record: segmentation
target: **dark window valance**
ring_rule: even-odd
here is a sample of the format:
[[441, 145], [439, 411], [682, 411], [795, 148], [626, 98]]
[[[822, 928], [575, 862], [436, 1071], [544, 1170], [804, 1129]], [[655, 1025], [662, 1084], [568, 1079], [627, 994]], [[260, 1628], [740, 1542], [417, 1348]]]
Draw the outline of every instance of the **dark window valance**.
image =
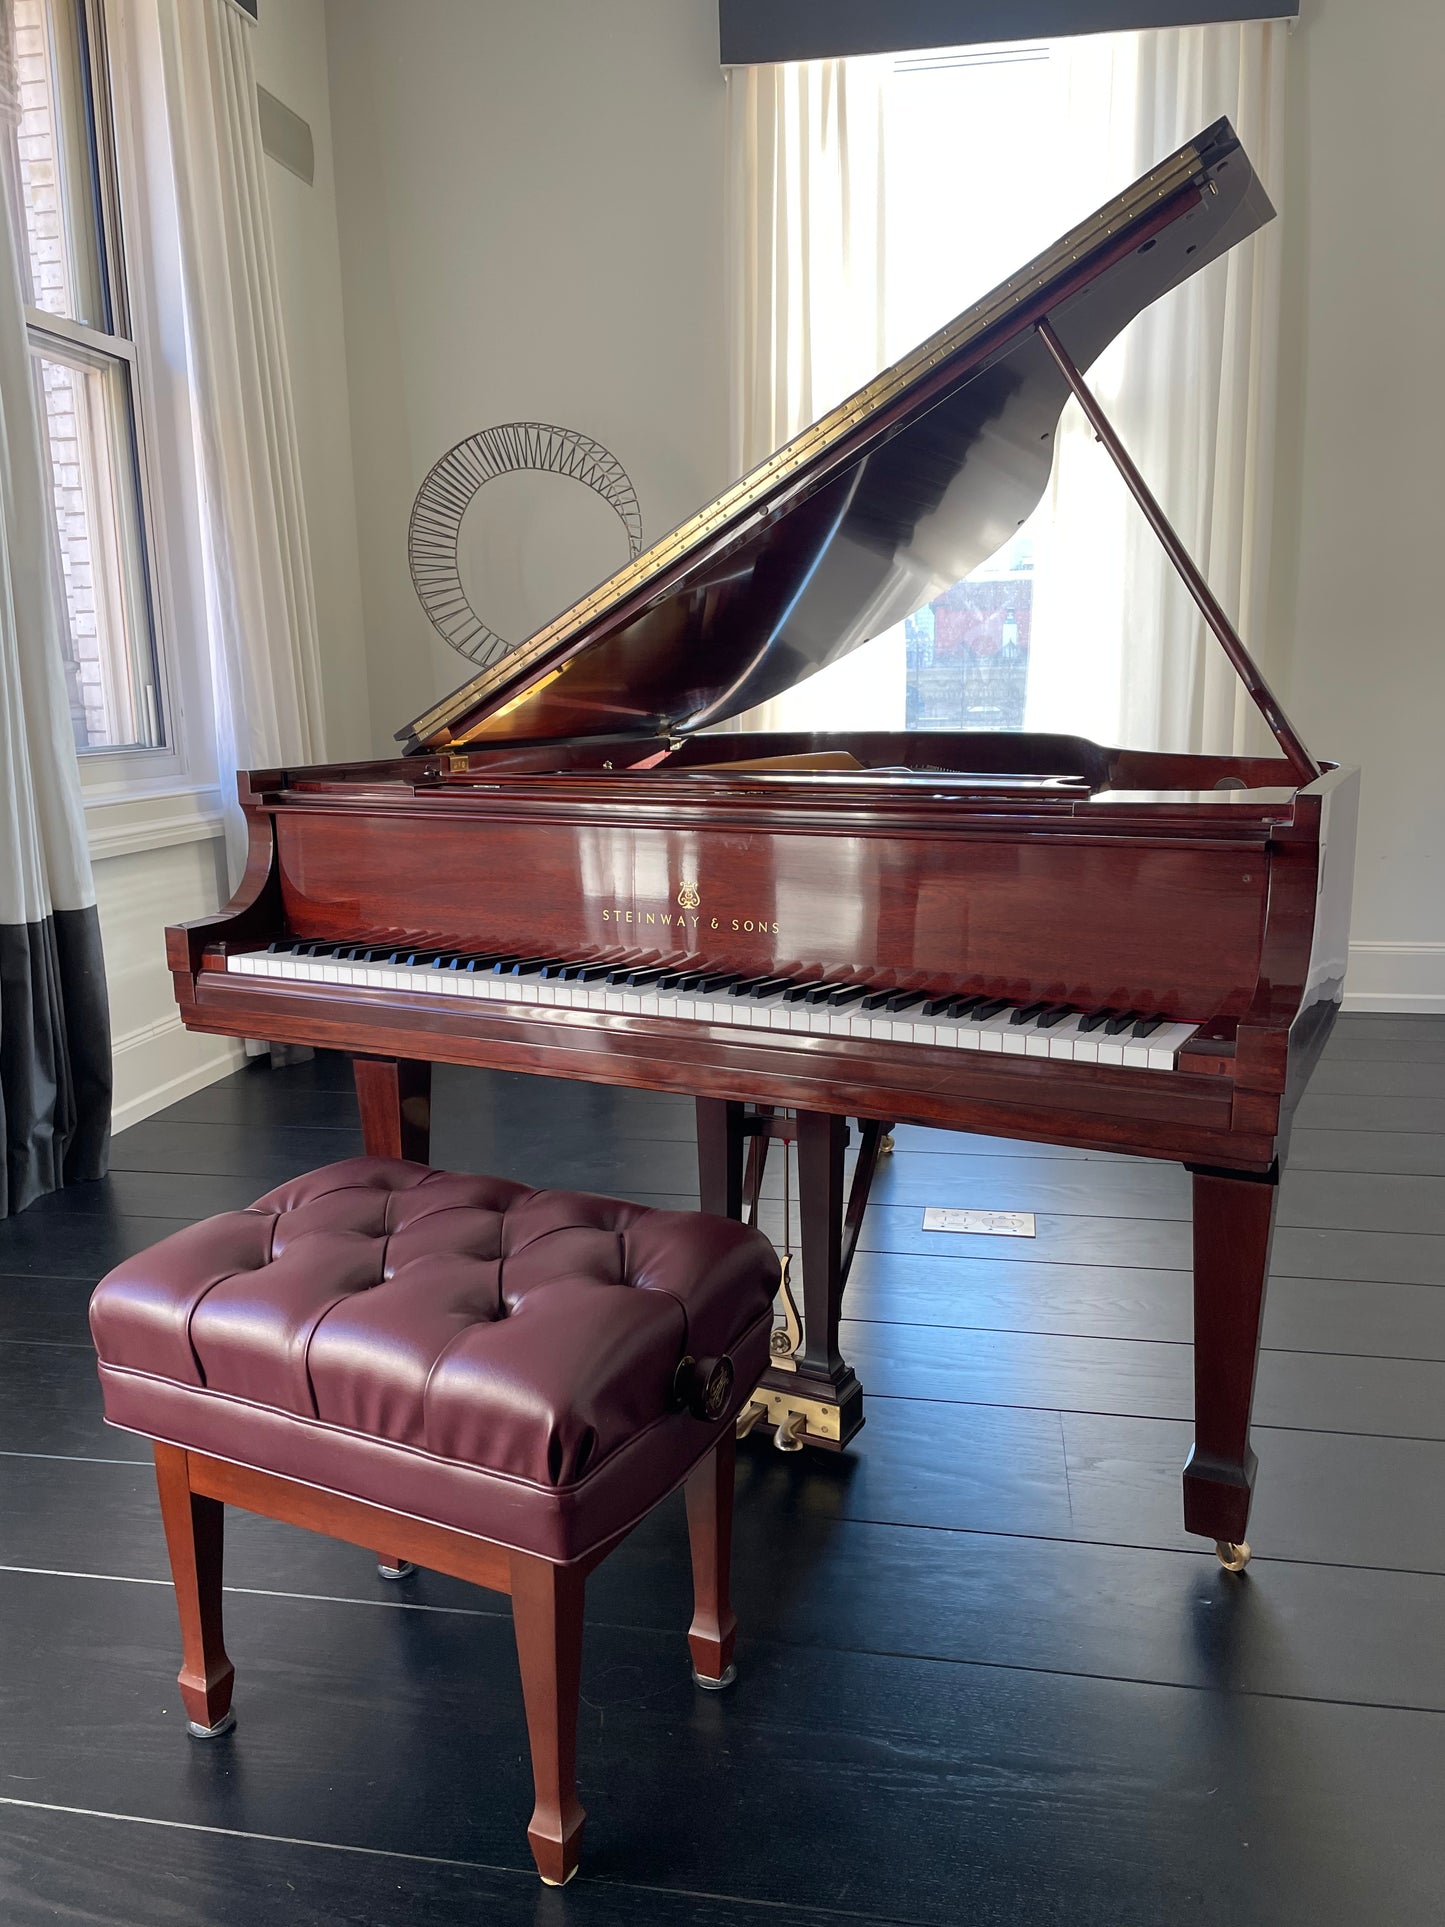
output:
[[886, 5], [877, 0], [719, 0], [721, 61], [727, 66], [1126, 30], [1297, 16], [1299, 0], [889, 0]]

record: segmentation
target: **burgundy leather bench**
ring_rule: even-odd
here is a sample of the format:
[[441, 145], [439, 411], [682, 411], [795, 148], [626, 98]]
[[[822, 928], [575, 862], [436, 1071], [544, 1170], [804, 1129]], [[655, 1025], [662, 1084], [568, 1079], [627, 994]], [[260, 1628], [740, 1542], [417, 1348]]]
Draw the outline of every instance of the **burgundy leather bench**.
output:
[[724, 1219], [524, 1186], [390, 1159], [359, 1158], [314, 1171], [233, 1212], [191, 1226], [115, 1268], [97, 1288], [90, 1311], [108, 1422], [151, 1437], [182, 1631], [181, 1689], [193, 1736], [210, 1739], [230, 1729], [233, 1670], [222, 1639], [222, 1517], [228, 1503], [372, 1548], [389, 1578], [424, 1565], [511, 1595], [537, 1799], [528, 1837], [542, 1879], [560, 1884], [575, 1872], [583, 1817], [573, 1784], [585, 1575], [665, 1496], [684, 1483], [696, 1597], [688, 1644], [699, 1686], [730, 1684], [735, 1625], [728, 1594], [735, 1414], [766, 1365], [778, 1260], [763, 1235]]

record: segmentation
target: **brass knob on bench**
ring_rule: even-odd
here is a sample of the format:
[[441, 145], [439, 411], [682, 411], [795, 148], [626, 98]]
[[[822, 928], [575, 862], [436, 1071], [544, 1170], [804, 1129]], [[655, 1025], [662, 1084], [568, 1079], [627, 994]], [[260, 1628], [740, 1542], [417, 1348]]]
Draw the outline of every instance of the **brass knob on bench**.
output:
[[675, 1376], [673, 1390], [677, 1404], [699, 1419], [715, 1422], [721, 1417], [730, 1400], [734, 1385], [734, 1369], [730, 1357], [695, 1359], [688, 1355], [680, 1362]]

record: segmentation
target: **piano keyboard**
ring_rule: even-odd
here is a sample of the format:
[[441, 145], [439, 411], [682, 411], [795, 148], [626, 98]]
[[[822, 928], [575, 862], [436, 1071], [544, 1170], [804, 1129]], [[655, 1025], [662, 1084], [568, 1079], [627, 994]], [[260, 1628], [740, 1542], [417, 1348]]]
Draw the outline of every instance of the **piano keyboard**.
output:
[[540, 1006], [692, 1021], [712, 1025], [1038, 1057], [1146, 1070], [1173, 1070], [1179, 1049], [1198, 1027], [1139, 1010], [1082, 1010], [1041, 1001], [1022, 1006], [984, 995], [954, 996], [834, 979], [752, 976], [685, 962], [618, 958], [587, 961], [279, 940], [262, 951], [228, 953], [227, 973], [348, 988], [416, 992], [479, 1001], [491, 1008], [524, 1011]]

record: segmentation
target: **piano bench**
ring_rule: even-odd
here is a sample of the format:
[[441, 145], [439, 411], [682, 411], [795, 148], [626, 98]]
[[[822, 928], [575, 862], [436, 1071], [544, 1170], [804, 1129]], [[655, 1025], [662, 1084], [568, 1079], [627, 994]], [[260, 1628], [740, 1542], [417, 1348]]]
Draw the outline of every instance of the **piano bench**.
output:
[[511, 1595], [537, 1801], [527, 1836], [542, 1879], [558, 1885], [575, 1873], [583, 1816], [573, 1784], [585, 1575], [665, 1496], [684, 1484], [696, 1599], [688, 1646], [699, 1686], [729, 1684], [736, 1625], [728, 1595], [735, 1417], [766, 1366], [779, 1261], [763, 1235], [729, 1220], [520, 1185], [386, 1158], [357, 1158], [301, 1176], [242, 1209], [191, 1226], [121, 1264], [97, 1286], [90, 1313], [108, 1422], [151, 1438], [182, 1631], [181, 1692], [192, 1736], [211, 1739], [230, 1729], [233, 1670], [222, 1640], [222, 1508], [228, 1503], [369, 1548], [392, 1579], [421, 1564]]

